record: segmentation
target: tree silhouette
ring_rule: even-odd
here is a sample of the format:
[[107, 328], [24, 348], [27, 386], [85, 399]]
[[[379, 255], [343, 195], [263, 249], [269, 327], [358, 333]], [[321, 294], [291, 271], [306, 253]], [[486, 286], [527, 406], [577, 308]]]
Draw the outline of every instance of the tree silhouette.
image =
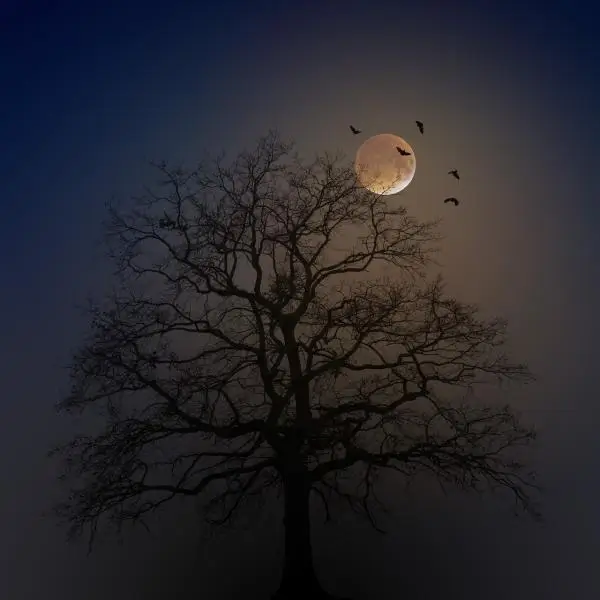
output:
[[191, 172], [157, 165], [164, 177], [161, 190], [148, 192], [127, 209], [110, 205], [107, 230], [109, 254], [116, 266], [114, 290], [99, 303], [90, 302], [91, 330], [71, 364], [72, 389], [58, 409], [74, 411], [102, 408], [102, 431], [77, 438], [53, 451], [63, 455], [72, 494], [56, 510], [69, 523], [71, 536], [89, 530], [91, 543], [100, 520], [118, 525], [139, 520], [176, 496], [199, 497], [207, 521], [225, 525], [252, 499], [262, 499], [270, 487], [284, 498], [285, 558], [278, 598], [327, 597], [315, 574], [311, 549], [309, 497], [313, 493], [328, 511], [333, 498], [342, 498], [374, 523], [378, 475], [395, 471], [406, 481], [423, 472], [467, 490], [506, 489], [523, 510], [537, 515], [530, 491], [536, 486], [512, 450], [533, 440], [533, 431], [521, 425], [509, 407], [486, 403], [476, 393], [486, 382], [532, 379], [526, 365], [512, 363], [504, 353], [505, 322], [479, 318], [477, 308], [447, 296], [442, 278], [427, 275], [438, 237], [435, 222], [422, 223], [408, 215], [396, 198], [376, 195], [359, 186], [355, 173], [336, 156], [322, 155], [307, 164], [273, 131], [227, 165], [222, 156]]

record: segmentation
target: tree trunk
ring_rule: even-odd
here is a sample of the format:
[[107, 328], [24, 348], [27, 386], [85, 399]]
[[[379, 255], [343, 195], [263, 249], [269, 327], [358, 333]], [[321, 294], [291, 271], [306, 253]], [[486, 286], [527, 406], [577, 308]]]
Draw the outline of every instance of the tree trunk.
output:
[[284, 513], [285, 547], [284, 564], [282, 578], [279, 589], [271, 600], [336, 600], [334, 596], [329, 595], [320, 585], [314, 567], [311, 541], [309, 496], [310, 492], [310, 485], [304, 472], [296, 472], [283, 475], [284, 493]]
[[301, 598], [319, 597], [323, 591], [317, 579], [314, 568], [311, 542], [309, 501], [310, 485], [307, 479], [305, 472], [299, 470], [283, 474], [285, 547], [283, 574], [279, 590], [275, 596], [277, 600]]

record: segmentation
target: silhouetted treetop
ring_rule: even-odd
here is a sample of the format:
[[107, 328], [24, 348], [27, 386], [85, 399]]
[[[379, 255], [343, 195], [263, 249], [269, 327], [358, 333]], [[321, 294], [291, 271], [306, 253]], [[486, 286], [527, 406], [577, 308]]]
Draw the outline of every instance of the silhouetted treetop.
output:
[[[521, 424], [510, 408], [486, 404], [477, 392], [485, 382], [532, 379], [526, 366], [512, 361], [505, 353], [506, 322], [480, 317], [477, 308], [449, 296], [441, 277], [430, 273], [438, 235], [435, 222], [421, 222], [409, 215], [396, 196], [377, 196], [359, 185], [354, 170], [339, 157], [324, 154], [307, 164], [272, 131], [250, 152], [243, 152], [228, 164], [222, 156], [191, 171], [157, 165], [163, 182], [126, 208], [110, 205], [106, 241], [116, 268], [114, 289], [102, 302], [90, 303], [91, 330], [72, 362], [72, 391], [60, 405], [63, 410], [104, 409], [104, 432], [77, 439], [61, 448], [75, 482], [72, 496], [59, 509], [76, 532], [105, 515], [117, 523], [139, 519], [176, 495], [202, 497], [207, 520], [226, 523], [242, 505], [272, 487], [284, 491], [287, 515], [308, 511], [308, 494], [314, 492], [329, 510], [330, 497], [338, 495], [371, 519], [378, 473], [396, 470], [406, 479], [427, 471], [441, 481], [475, 490], [499, 487], [510, 491], [520, 508], [536, 513], [530, 494], [534, 482], [515, 457], [515, 450], [533, 440], [534, 432]], [[285, 532], [297, 547], [307, 537], [288, 520]], [[303, 555], [285, 562], [311, 561], [309, 546]], [[290, 565], [283, 580], [299, 576]]]

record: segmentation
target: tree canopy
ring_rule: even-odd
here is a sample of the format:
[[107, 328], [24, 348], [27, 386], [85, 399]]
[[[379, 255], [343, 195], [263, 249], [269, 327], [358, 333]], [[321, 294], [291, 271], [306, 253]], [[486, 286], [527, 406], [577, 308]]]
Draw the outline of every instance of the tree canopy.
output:
[[110, 256], [116, 268], [114, 289], [103, 300], [89, 304], [90, 332], [75, 355], [71, 368], [72, 389], [59, 408], [70, 411], [102, 408], [102, 432], [78, 437], [56, 450], [64, 456], [73, 492], [58, 509], [76, 534], [89, 526], [92, 533], [103, 515], [116, 524], [140, 519], [177, 495], [202, 498], [206, 519], [225, 524], [246, 502], [272, 488], [281, 489], [288, 475], [298, 473], [326, 507], [336, 495], [372, 519], [379, 473], [396, 472], [406, 480], [426, 471], [438, 480], [472, 490], [501, 488], [511, 492], [519, 508], [537, 515], [531, 492], [536, 486], [514, 452], [535, 438], [509, 407], [488, 403], [480, 390], [491, 381], [531, 381], [529, 369], [505, 355], [506, 322], [481, 317], [478, 308], [449, 296], [442, 277], [431, 271], [438, 238], [436, 222], [419, 222], [395, 196], [375, 195], [359, 185], [355, 171], [339, 157], [324, 154], [306, 163], [273, 131], [228, 163], [221, 157], [188, 171], [159, 164], [162, 183], [126, 208], [110, 205], [106, 232]]

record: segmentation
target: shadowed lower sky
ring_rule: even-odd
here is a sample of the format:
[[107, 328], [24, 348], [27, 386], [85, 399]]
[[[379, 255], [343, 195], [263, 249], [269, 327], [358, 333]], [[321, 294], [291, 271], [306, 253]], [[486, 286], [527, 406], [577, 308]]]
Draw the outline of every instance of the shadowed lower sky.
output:
[[[597, 162], [600, 46], [594, 11], [566, 1], [529, 6], [522, 2], [304, 2], [220, 2], [212, 5], [174, 0], [168, 3], [148, 2], [3, 2], [0, 8], [0, 196], [4, 217], [0, 223], [1, 294], [0, 375], [1, 575], [4, 598], [123, 599], [248, 597], [248, 589], [263, 597], [277, 585], [281, 542], [276, 515], [256, 531], [231, 534], [197, 550], [198, 526], [186, 508], [159, 518], [154, 536], [133, 532], [122, 547], [107, 542], [88, 558], [84, 546], [66, 546], [62, 532], [40, 514], [59, 496], [56, 467], [43, 456], [48, 447], [73, 429], [73, 424], [54, 415], [53, 406], [66, 384], [65, 364], [85, 325], [72, 306], [101, 284], [106, 270], [92, 241], [99, 236], [105, 201], [115, 194], [124, 198], [154, 181], [146, 161], [157, 158], [194, 165], [204, 150], [236, 152], [273, 127], [295, 140], [303, 154], [340, 149], [352, 158], [358, 143], [347, 128], [352, 123], [368, 134], [390, 132], [404, 137], [415, 149], [417, 171], [413, 183], [399, 197], [419, 217], [443, 216], [444, 250], [441, 260], [454, 293], [510, 320], [514, 350], [538, 374], [538, 384], [520, 390], [513, 400], [541, 430], [534, 459], [546, 488], [546, 525], [513, 520], [502, 501], [431, 497], [415, 504], [389, 493], [398, 515], [383, 538], [354, 523], [316, 530], [318, 567], [329, 588], [364, 600], [378, 597], [437, 598], [442, 594], [464, 599], [597, 597], [600, 590], [596, 562], [600, 554], [598, 405], [597, 378], [600, 290]], [[458, 209], [440, 202], [446, 195], [460, 196]], [[445, 174], [456, 166], [463, 177], [458, 184]], [[413, 120], [425, 122], [425, 136], [419, 136]]]

